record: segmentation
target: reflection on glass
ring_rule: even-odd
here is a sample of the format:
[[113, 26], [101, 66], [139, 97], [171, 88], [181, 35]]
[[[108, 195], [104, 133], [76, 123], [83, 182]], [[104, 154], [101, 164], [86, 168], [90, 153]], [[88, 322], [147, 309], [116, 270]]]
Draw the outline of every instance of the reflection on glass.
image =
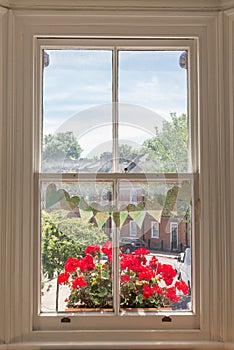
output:
[[41, 312], [53, 312], [69, 310], [75, 311], [88, 309], [84, 311], [96, 311], [101, 308], [111, 311], [113, 306], [112, 297], [112, 245], [111, 241], [112, 233], [112, 220], [111, 216], [112, 198], [112, 185], [108, 183], [84, 183], [80, 184], [56, 183], [42, 183], [41, 190], [41, 255], [42, 260], [41, 273]]
[[112, 52], [105, 50], [80, 50], [47, 50], [43, 52], [44, 61], [43, 80], [43, 134], [42, 167], [42, 172], [53, 172], [102, 171], [105, 155], [112, 153], [112, 129], [111, 125], [112, 119], [112, 109], [111, 105], [112, 99]]
[[164, 307], [169, 307], [176, 310], [191, 310], [191, 218], [192, 186], [190, 181], [183, 181], [176, 183], [141, 183], [124, 181], [119, 183], [119, 226], [120, 232], [119, 247], [121, 252], [120, 257], [120, 285], [121, 309], [126, 309], [149, 308], [153, 310]]
[[189, 149], [187, 107], [187, 66], [181, 66], [180, 61], [180, 57], [183, 51], [119, 51], [119, 90], [118, 94], [119, 108], [119, 160], [120, 170], [127, 172], [187, 172], [189, 167]]

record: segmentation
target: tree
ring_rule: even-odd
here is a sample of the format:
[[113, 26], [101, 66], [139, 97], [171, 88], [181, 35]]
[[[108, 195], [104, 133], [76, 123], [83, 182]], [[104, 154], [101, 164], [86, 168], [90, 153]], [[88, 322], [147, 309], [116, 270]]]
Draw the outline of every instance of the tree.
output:
[[59, 166], [60, 169], [64, 165], [64, 161], [71, 161], [78, 160], [82, 152], [82, 149], [73, 133], [69, 131], [55, 134], [54, 135], [50, 134], [44, 136], [42, 157], [43, 161], [43, 170], [50, 169], [55, 169]]
[[59, 274], [63, 270], [65, 261], [71, 256], [77, 256], [82, 255], [84, 249], [84, 245], [74, 238], [75, 237], [70, 236], [65, 232], [59, 229], [57, 224], [55, 224], [51, 215], [43, 211], [42, 214], [42, 272], [50, 279], [54, 278], [54, 274]]
[[[50, 214], [44, 211], [42, 213], [42, 240], [41, 245], [42, 267], [42, 272], [43, 276], [42, 281], [42, 285], [45, 285], [45, 280], [49, 281], [57, 277], [64, 267], [65, 263], [69, 257], [73, 257], [78, 258], [83, 256], [86, 245], [99, 244], [107, 241], [107, 237], [104, 232], [95, 227], [89, 223], [84, 223], [81, 219], [67, 218], [68, 212], [64, 210], [58, 210], [50, 213]], [[56, 312], [58, 310], [59, 287], [57, 283], [56, 290]], [[51, 288], [50, 284], [47, 289]]]
[[49, 279], [53, 278], [55, 273], [60, 273], [62, 270], [67, 259], [71, 256], [75, 257], [83, 254], [86, 246], [94, 244], [100, 244], [107, 241], [107, 236], [102, 230], [95, 227], [92, 223], [86, 222], [79, 218], [68, 217], [69, 212], [66, 210], [56, 210], [50, 213], [42, 211], [42, 271]]
[[84, 248], [88, 245], [97, 244], [101, 244], [105, 242], [108, 238], [104, 232], [104, 231], [95, 226], [91, 223], [86, 221], [86, 222], [82, 219], [78, 217], [68, 217], [68, 210], [55, 210], [49, 214], [51, 222], [57, 227], [57, 229], [71, 239], [79, 243], [79, 245], [84, 247]]
[[138, 151], [131, 146], [127, 144], [121, 144], [119, 147], [119, 156], [122, 161], [127, 161], [129, 162], [134, 159], [138, 155]]
[[154, 162], [154, 169], [150, 169], [153, 171], [166, 172], [186, 172], [188, 169], [188, 127], [187, 116], [184, 114], [178, 117], [175, 113], [171, 113], [171, 122], [167, 121], [163, 121], [162, 130], [159, 131], [156, 127], [156, 136], [150, 139], [146, 140], [143, 144], [143, 149], [148, 155], [148, 159]]

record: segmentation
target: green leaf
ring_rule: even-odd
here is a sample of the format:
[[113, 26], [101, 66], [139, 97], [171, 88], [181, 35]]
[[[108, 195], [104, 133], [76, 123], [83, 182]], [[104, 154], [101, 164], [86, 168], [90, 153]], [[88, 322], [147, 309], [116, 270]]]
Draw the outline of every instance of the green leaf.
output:
[[99, 297], [103, 297], [107, 295], [108, 293], [107, 289], [103, 287], [100, 287], [98, 295]]

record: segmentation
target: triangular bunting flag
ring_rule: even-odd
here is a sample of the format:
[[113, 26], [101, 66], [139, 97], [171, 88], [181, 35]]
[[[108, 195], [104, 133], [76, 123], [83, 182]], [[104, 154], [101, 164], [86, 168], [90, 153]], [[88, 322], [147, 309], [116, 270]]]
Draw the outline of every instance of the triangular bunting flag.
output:
[[177, 198], [177, 200], [180, 200], [185, 202], [188, 203], [188, 207], [190, 205], [192, 198], [192, 187], [190, 182], [188, 181], [183, 181], [180, 186]]
[[53, 182], [52, 184], [49, 184], [46, 190], [46, 209], [47, 209], [54, 205], [60, 201], [65, 198], [65, 192], [63, 189], [57, 190], [56, 186]]
[[177, 198], [179, 190], [179, 186], [175, 185], [169, 190], [167, 192], [166, 198], [164, 206], [164, 210], [167, 211], [171, 212], [175, 210]]
[[162, 210], [147, 210], [147, 213], [151, 216], [156, 219], [157, 222], [161, 222], [161, 218]]
[[128, 211], [123, 211], [125, 212], [120, 212], [119, 229], [120, 228], [121, 229], [125, 221], [128, 216], [129, 212], [128, 214]]
[[135, 211], [129, 212], [129, 214], [131, 217], [135, 222], [140, 229], [141, 229], [146, 213], [147, 212], [143, 210], [141, 211]]
[[90, 209], [89, 211], [85, 210], [79, 209], [80, 215], [83, 221], [84, 220], [85, 222], [89, 222], [89, 220], [93, 217], [93, 213]]
[[81, 198], [79, 203], [79, 207], [78, 205], [79, 209], [81, 209], [86, 211], [90, 211], [91, 209], [89, 205], [84, 199], [85, 198]]
[[103, 228], [101, 227], [105, 224], [109, 217], [110, 216], [109, 213], [101, 212], [97, 212], [95, 216], [96, 221], [99, 228]]

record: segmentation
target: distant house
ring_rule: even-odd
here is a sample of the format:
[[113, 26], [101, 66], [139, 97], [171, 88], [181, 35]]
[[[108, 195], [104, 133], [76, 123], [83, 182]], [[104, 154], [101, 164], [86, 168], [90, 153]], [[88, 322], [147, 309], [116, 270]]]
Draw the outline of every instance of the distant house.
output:
[[147, 213], [141, 227], [139, 227], [129, 214], [120, 231], [120, 237], [134, 237], [143, 239], [147, 244], [148, 248], [159, 251], [173, 251], [175, 252], [184, 251], [187, 246], [190, 246], [190, 224], [189, 220], [183, 220], [173, 217], [165, 216], [161, 216], [160, 221], [158, 221], [153, 217], [148, 214]]

